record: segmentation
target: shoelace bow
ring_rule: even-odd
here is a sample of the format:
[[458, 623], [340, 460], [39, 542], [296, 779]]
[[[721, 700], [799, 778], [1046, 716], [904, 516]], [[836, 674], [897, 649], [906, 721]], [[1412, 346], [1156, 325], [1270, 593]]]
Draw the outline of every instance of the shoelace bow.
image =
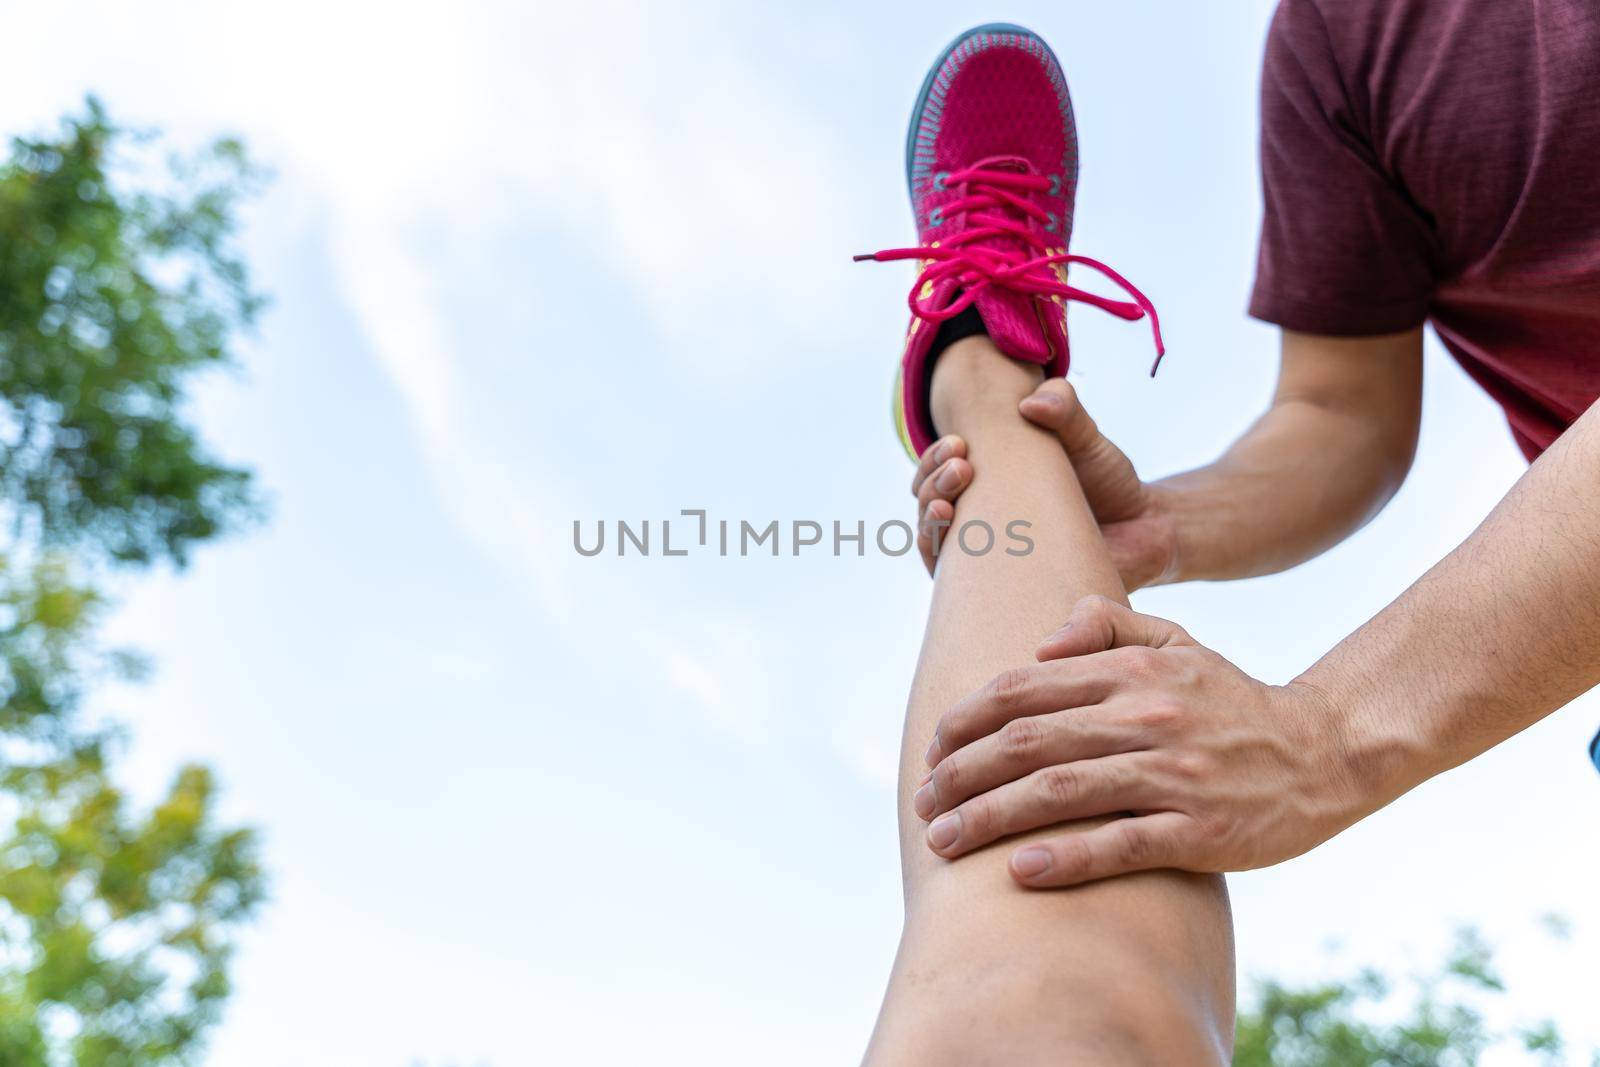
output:
[[[1050, 244], [1029, 221], [1059, 226], [1059, 220], [1030, 199], [1033, 195], [1055, 189], [1056, 181], [1045, 176], [978, 168], [950, 172], [944, 179], [946, 185], [963, 186], [966, 195], [939, 208], [941, 216], [966, 215], [966, 228], [935, 245], [884, 250], [852, 257], [856, 261], [887, 262], [908, 259], [927, 261], [909, 292], [908, 305], [914, 316], [937, 325], [969, 308], [983, 289], [995, 286], [1030, 295], [1059, 297], [1088, 304], [1130, 322], [1149, 316], [1157, 355], [1150, 374], [1155, 375], [1165, 351], [1157, 311], [1149, 299], [1115, 270], [1092, 258], [1075, 254], [1049, 252]], [[1064, 284], [1051, 267], [1063, 263], [1075, 263], [1094, 269], [1123, 289], [1133, 299], [1124, 302]], [[942, 281], [955, 277], [960, 294], [941, 309], [928, 303]], [[1012, 248], [983, 247], [980, 243], [996, 238], [1009, 238]], [[919, 296], [927, 287], [929, 299]]]

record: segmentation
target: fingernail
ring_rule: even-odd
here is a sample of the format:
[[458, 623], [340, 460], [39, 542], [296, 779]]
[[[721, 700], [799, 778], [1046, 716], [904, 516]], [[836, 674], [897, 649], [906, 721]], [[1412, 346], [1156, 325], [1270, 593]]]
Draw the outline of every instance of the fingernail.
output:
[[929, 782], [922, 785], [913, 796], [913, 806], [916, 813], [920, 818], [926, 819], [930, 817], [935, 807], [935, 791], [933, 785]]
[[936, 765], [940, 757], [939, 744], [939, 739], [936, 734], [925, 753], [925, 762], [930, 768]]
[[1034, 393], [1025, 398], [1026, 401], [1049, 408], [1055, 407], [1059, 402], [1059, 398], [1052, 393]]
[[952, 465], [947, 465], [936, 478], [936, 488], [942, 492], [953, 492], [959, 484], [960, 478], [958, 470]]
[[1063, 638], [1068, 632], [1072, 628], [1072, 624], [1066, 623], [1040, 643], [1040, 647], [1053, 643]]
[[1012, 868], [1018, 876], [1026, 878], [1036, 877], [1047, 871], [1051, 864], [1051, 855], [1047, 850], [1040, 848], [1028, 848], [1018, 851], [1012, 858]]
[[947, 458], [950, 447], [948, 438], [944, 438], [937, 442], [934, 447], [933, 454], [933, 461], [936, 463], [941, 463]]
[[953, 843], [959, 835], [960, 825], [960, 813], [950, 812], [941, 816], [930, 825], [927, 836], [929, 844], [935, 849], [944, 849]]
[[928, 784], [932, 778], [932, 772], [930, 771], [922, 776], [918, 783], [918, 787]]

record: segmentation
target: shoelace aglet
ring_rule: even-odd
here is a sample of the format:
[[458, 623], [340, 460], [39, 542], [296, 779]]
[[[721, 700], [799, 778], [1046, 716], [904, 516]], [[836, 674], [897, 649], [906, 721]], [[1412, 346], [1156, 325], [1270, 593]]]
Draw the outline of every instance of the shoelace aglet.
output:
[[1161, 335], [1158, 320], [1153, 319], [1152, 323], [1156, 349], [1156, 356], [1150, 371], [1150, 378], [1155, 377], [1166, 352], [1164, 341]]
[[877, 257], [877, 253], [865, 253], [852, 256], [852, 262], [876, 261]]

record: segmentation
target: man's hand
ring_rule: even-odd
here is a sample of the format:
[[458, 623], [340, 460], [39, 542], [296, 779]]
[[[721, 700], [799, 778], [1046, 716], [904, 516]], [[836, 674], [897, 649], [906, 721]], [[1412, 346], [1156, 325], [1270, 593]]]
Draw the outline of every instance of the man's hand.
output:
[[[1103, 434], [1064, 378], [1046, 380], [1018, 408], [1025, 418], [1057, 435], [1066, 451], [1125, 587], [1131, 590], [1172, 579], [1176, 571], [1176, 537], [1174, 521], [1162, 510], [1159, 490], [1142, 482], [1125, 454]], [[956, 500], [972, 482], [973, 468], [967, 460], [965, 441], [950, 435], [934, 443], [923, 456], [912, 489], [918, 500], [918, 543], [925, 563], [932, 574], [938, 549], [952, 519]]]
[[914, 808], [929, 824], [927, 844], [948, 859], [1004, 837], [1073, 819], [1126, 814], [1095, 829], [1071, 831], [1021, 847], [1010, 858], [1013, 878], [1031, 888], [1071, 885], [1137, 870], [1167, 867], [1216, 873], [1267, 866], [1302, 854], [1372, 811], [1350, 773], [1340, 722], [1313, 688], [1270, 686], [1256, 681], [1167, 621], [1143, 615], [1101, 596], [1078, 603], [1067, 623], [1040, 646], [1037, 666], [1009, 670], [944, 714], [927, 757], [932, 771], [915, 796]]
[[958, 436], [948, 435], [934, 442], [922, 455], [910, 489], [917, 500], [917, 541], [920, 554], [930, 575], [934, 573], [938, 553], [954, 514], [954, 501], [971, 483], [973, 468], [966, 458], [966, 442]]

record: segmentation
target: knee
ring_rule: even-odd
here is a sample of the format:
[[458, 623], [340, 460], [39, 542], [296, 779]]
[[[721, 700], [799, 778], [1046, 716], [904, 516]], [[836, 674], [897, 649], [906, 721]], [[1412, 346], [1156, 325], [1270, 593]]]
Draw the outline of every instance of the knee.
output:
[[[1040, 995], [1054, 999], [1053, 1010], [1066, 1024], [1053, 1044], [1050, 1032], [1040, 1033], [1029, 1058], [1013, 1061], [1036, 1064], [1077, 1062], [1137, 1067], [1224, 1067], [1231, 1059], [1233, 1019], [1221, 1017], [1192, 984], [1169, 981], [1169, 976], [1117, 971], [1107, 967], [1092, 988], [1039, 989]], [[1051, 1005], [1037, 1005], [1041, 1017], [1051, 1012]]]
[[1224, 1067], [1231, 1057], [1232, 1021], [1218, 1018], [1201, 999], [1148, 976], [1121, 975], [1102, 967], [1095, 981], [1055, 980], [1037, 968], [1001, 968], [986, 974], [968, 972], [960, 988], [941, 990], [940, 1005], [925, 1013], [915, 1063], [948, 1067], [994, 1064], [1009, 1067], [1054, 1067], [1061, 1064], [1092, 1064], [1102, 1067]]

